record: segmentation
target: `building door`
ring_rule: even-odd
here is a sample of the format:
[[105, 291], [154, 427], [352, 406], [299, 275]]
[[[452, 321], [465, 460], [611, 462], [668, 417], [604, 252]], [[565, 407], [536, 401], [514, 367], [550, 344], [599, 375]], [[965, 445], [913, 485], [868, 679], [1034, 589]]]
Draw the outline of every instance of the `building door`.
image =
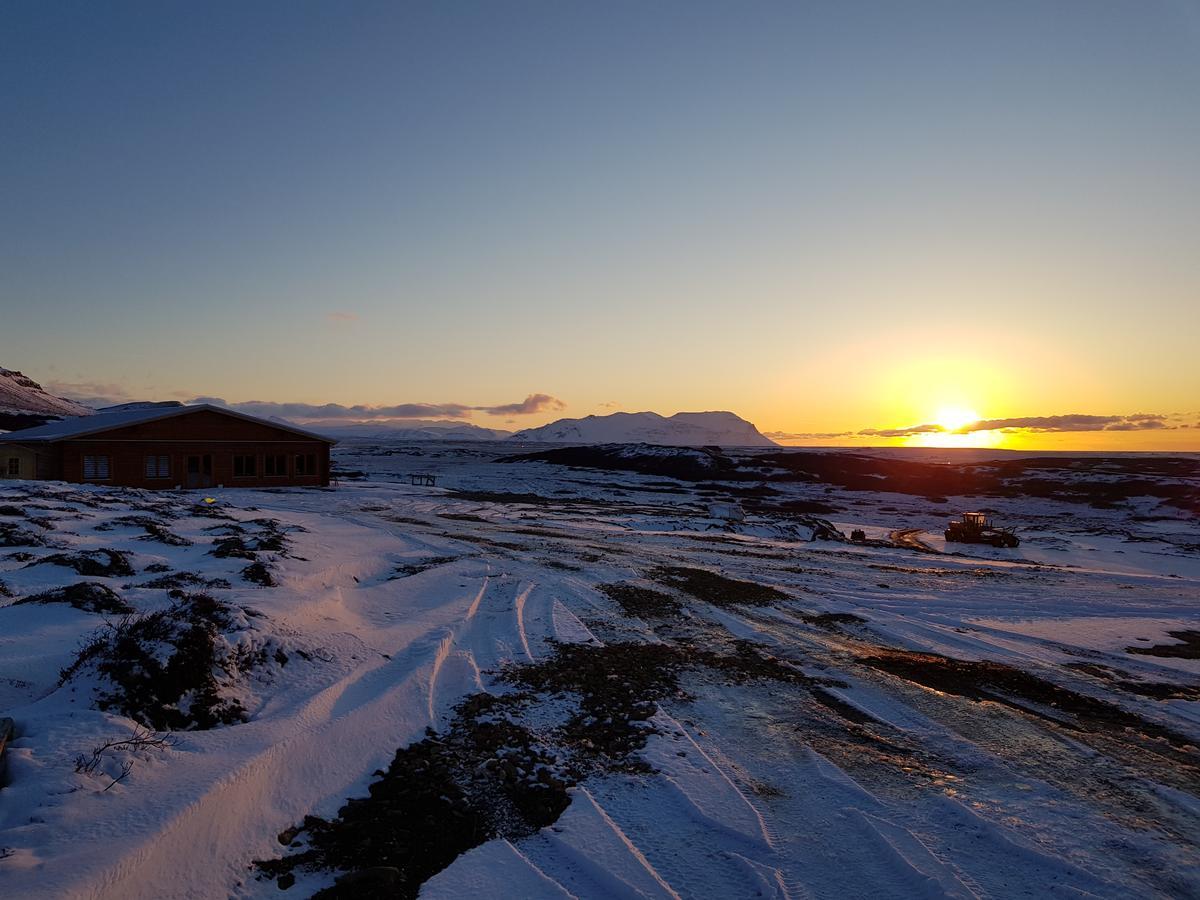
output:
[[187, 474], [186, 487], [191, 488], [207, 488], [213, 485], [212, 472], [212, 457], [210, 453], [201, 455], [188, 455], [187, 460]]

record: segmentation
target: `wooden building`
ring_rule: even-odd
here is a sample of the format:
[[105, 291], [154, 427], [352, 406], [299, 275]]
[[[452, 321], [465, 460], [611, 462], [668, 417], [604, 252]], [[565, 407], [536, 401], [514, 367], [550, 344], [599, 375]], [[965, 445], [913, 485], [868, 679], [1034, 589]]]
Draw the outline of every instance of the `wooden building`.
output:
[[135, 408], [68, 419], [0, 435], [0, 478], [20, 478], [150, 488], [265, 487], [289, 485], [328, 486], [330, 478], [330, 448], [336, 441], [280, 422], [261, 419], [218, 406], [202, 405]]

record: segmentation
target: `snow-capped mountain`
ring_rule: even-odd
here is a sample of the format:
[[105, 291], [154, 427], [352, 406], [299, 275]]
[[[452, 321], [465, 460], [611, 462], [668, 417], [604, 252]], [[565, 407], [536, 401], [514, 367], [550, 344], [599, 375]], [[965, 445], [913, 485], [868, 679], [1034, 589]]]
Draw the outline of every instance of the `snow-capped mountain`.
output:
[[41, 385], [17, 371], [0, 368], [0, 429], [11, 429], [35, 426], [58, 418], [93, 414], [94, 410], [71, 400], [55, 396], [45, 391]]
[[759, 432], [753, 424], [728, 411], [683, 412], [667, 417], [651, 412], [628, 413], [620, 412], [602, 416], [591, 415], [581, 419], [562, 419], [544, 426], [519, 431], [509, 439], [515, 441], [593, 444], [624, 443], [642, 443], [672, 446], [703, 446], [707, 445], [772, 447], [777, 444]]

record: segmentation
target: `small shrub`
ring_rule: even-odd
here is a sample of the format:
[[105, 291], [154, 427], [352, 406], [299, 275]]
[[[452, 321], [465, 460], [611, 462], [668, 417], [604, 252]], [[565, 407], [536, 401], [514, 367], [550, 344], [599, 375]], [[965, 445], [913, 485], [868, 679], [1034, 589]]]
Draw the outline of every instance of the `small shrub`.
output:
[[14, 605], [35, 603], [40, 604], [65, 603], [76, 609], [89, 612], [122, 615], [132, 614], [136, 611], [114, 591], [105, 585], [94, 582], [80, 582], [73, 585], [53, 589], [25, 597], [15, 601]]
[[237, 626], [240, 613], [207, 595], [176, 592], [173, 607], [145, 615], [130, 616], [102, 630], [78, 652], [77, 658], [61, 675], [61, 684], [88, 670], [94, 671], [102, 682], [95, 695], [98, 708], [117, 711], [154, 730], [205, 729], [245, 720], [245, 711], [238, 700], [222, 696], [222, 687], [214, 673], [222, 673], [227, 684], [239, 674], [239, 655], [233, 652], [222, 634]]
[[52, 564], [74, 569], [80, 575], [94, 577], [128, 577], [136, 574], [125, 553], [109, 549], [99, 549], [94, 551], [83, 551], [72, 554], [58, 553], [41, 558], [30, 565]]

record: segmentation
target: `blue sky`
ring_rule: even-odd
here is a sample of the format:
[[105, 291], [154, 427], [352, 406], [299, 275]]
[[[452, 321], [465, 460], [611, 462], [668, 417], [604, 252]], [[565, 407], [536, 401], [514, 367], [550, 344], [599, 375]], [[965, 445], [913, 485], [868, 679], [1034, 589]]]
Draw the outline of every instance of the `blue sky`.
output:
[[498, 406], [541, 392], [561, 399], [572, 416], [608, 410], [730, 408], [773, 430], [905, 425], [949, 403], [977, 408], [983, 417], [1085, 413], [1188, 412], [1200, 390], [1194, 343], [1200, 328], [1200, 6], [1195, 2], [1043, 2], [782, 3], [212, 3], [7, 3], [0, 12], [0, 249], [0, 363], [46, 381], [144, 397], [215, 395], [233, 400]]

